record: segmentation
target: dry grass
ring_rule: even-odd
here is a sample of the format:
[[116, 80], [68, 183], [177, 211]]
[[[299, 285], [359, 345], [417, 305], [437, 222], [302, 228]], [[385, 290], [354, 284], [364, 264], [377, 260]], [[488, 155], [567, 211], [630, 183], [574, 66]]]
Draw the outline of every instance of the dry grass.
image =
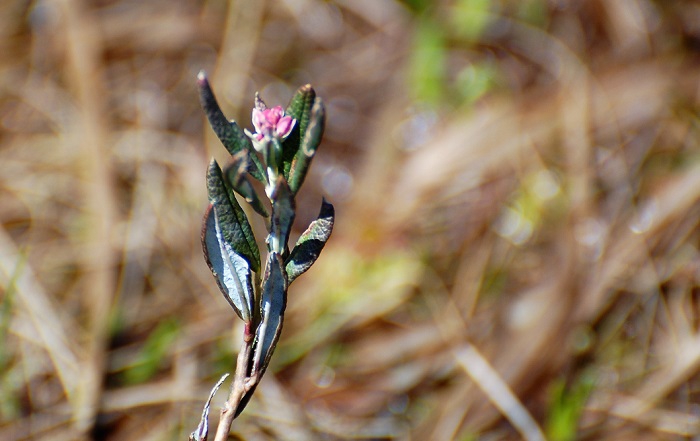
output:
[[[199, 244], [200, 221], [206, 202], [204, 175], [209, 157], [226, 158], [198, 107], [195, 72], [206, 68], [228, 114], [248, 126], [253, 91], [260, 90], [268, 103], [286, 102], [296, 87], [310, 81], [328, 104], [329, 122], [324, 143], [299, 198], [298, 231], [312, 219], [324, 194], [337, 206], [337, 229], [317, 265], [291, 288], [286, 326], [270, 372], [233, 430], [243, 440], [411, 439], [416, 440], [676, 440], [700, 438], [700, 228], [700, 77], [699, 73], [700, 7], [693, 1], [504, 1], [488, 15], [459, 14], [466, 1], [437, 1], [421, 14], [391, 0], [180, 1], [3, 1], [0, 18], [0, 439], [184, 440], [195, 427], [208, 392], [222, 373], [232, 372], [240, 327], [207, 270]], [[420, 92], [433, 76], [423, 63], [437, 55], [444, 63], [434, 84], [443, 90]], [[420, 48], [427, 29], [442, 29], [438, 54]], [[480, 19], [487, 27], [471, 36], [459, 19]], [[469, 95], [476, 88], [484, 65], [489, 79], [482, 95]]]

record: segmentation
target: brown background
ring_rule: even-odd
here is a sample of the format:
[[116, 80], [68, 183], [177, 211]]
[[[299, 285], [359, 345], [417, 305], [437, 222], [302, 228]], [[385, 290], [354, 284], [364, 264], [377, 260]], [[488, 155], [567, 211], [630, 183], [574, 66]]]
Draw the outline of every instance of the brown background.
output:
[[[286, 103], [297, 86], [310, 82], [325, 101], [329, 117], [325, 138], [298, 199], [296, 235], [315, 217], [323, 194], [337, 206], [337, 228], [317, 264], [291, 287], [285, 329], [268, 373], [234, 430], [241, 439], [322, 440], [350, 439], [475, 440], [543, 439], [562, 440], [677, 440], [700, 436], [700, 334], [698, 328], [700, 185], [699, 116], [700, 5], [691, 1], [461, 0], [457, 1], [323, 0], [240, 1], [12, 0], [0, 7], [0, 439], [184, 440], [195, 427], [210, 389], [223, 372], [232, 372], [241, 328], [207, 269], [199, 242], [200, 220], [206, 205], [204, 174], [211, 155], [225, 163], [226, 154], [205, 122], [197, 100], [195, 77], [200, 68], [207, 70], [226, 114], [247, 128], [256, 89], [270, 105]], [[212, 425], [225, 395], [223, 390], [214, 400]]]

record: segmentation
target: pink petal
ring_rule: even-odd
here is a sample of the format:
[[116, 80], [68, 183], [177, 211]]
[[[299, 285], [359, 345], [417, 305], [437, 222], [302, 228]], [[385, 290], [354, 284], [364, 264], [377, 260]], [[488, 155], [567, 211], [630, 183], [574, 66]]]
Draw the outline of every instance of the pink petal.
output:
[[256, 108], [254, 108], [252, 112], [252, 121], [254, 126], [256, 130], [256, 132], [262, 132], [262, 128], [265, 124], [266, 120], [265, 112], [267, 111], [262, 111]]
[[284, 115], [284, 111], [281, 106], [277, 106], [272, 109], [271, 109], [270, 113], [268, 117], [268, 121], [274, 126], [278, 124], [280, 120]]
[[279, 121], [276, 127], [276, 131], [277, 135], [283, 138], [287, 137], [291, 132], [295, 123], [297, 121], [290, 116], [283, 116]]

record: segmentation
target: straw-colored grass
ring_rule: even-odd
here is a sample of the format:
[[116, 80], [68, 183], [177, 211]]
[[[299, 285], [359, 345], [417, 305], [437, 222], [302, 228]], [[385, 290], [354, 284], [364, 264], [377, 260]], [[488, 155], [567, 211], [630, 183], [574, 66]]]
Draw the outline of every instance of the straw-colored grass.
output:
[[[196, 72], [207, 69], [225, 112], [248, 128], [253, 95], [258, 89], [269, 104], [285, 104], [296, 87], [311, 82], [327, 105], [329, 119], [324, 140], [298, 199], [297, 235], [313, 217], [324, 195], [336, 205], [337, 228], [315, 267], [291, 287], [284, 332], [270, 369], [233, 431], [240, 439], [321, 440], [678, 440], [700, 438], [700, 254], [700, 77], [699, 73], [700, 9], [694, 1], [517, 1], [485, 2], [461, 0], [432, 2], [379, 0], [191, 1], [2, 1], [0, 17], [0, 439], [184, 440], [196, 426], [209, 391], [223, 373], [233, 371], [242, 325], [219, 292], [202, 256], [199, 235], [206, 198], [204, 176], [210, 155], [225, 163], [226, 154], [205, 122], [196, 94]], [[222, 390], [213, 401], [212, 425], [226, 393]]]

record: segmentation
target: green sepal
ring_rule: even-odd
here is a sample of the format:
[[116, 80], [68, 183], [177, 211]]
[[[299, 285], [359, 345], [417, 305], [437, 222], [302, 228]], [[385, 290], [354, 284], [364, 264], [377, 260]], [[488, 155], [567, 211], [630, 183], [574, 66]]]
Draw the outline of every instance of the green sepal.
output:
[[260, 268], [260, 253], [251, 228], [246, 216], [235, 197], [233, 190], [225, 183], [222, 171], [215, 159], [211, 160], [207, 175], [207, 186], [210, 202], [214, 207], [223, 237], [236, 253], [244, 257], [248, 262], [252, 270], [259, 274]]
[[291, 100], [289, 105], [284, 113], [293, 117], [296, 121], [294, 128], [283, 144], [283, 166], [285, 179], [289, 179], [289, 172], [292, 166], [292, 162], [300, 148], [302, 142], [311, 117], [311, 111], [316, 95], [314, 89], [308, 84], [299, 88]]
[[235, 192], [242, 196], [251, 206], [257, 213], [264, 217], [269, 217], [269, 214], [248, 178], [249, 175], [248, 170], [247, 156], [242, 154], [244, 152], [240, 152], [233, 156], [233, 162], [227, 166], [223, 172], [227, 182]]
[[333, 205], [323, 199], [319, 215], [309, 226], [305, 232], [300, 236], [289, 257], [286, 261], [285, 269], [287, 274], [288, 284], [291, 284], [297, 277], [305, 272], [315, 263], [331, 234], [334, 226], [334, 216], [335, 214]]
[[235, 155], [242, 151], [246, 153], [250, 160], [248, 164], [248, 172], [256, 179], [265, 183], [265, 173], [262, 165], [253, 148], [251, 140], [248, 137], [241, 129], [236, 122], [228, 120], [221, 109], [211, 88], [205, 73], [203, 71], [198, 74], [198, 82], [200, 97], [200, 103], [214, 132], [231, 155]]
[[310, 113], [310, 119], [300, 146], [291, 163], [288, 180], [290, 188], [295, 195], [303, 183], [314, 155], [321, 141], [325, 127], [325, 110], [321, 98], [316, 98]]

